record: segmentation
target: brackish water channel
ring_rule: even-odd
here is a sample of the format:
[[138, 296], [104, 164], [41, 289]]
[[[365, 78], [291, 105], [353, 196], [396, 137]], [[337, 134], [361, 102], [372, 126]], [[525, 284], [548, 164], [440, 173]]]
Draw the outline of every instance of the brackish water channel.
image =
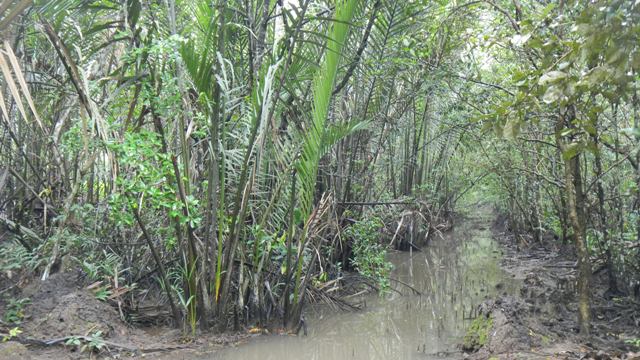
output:
[[486, 298], [505, 293], [512, 294], [517, 290], [519, 284], [500, 268], [501, 248], [493, 239], [491, 228], [494, 214], [490, 209], [478, 207], [471, 216], [458, 220], [453, 229], [442, 237], [434, 236], [421, 252], [396, 252], [388, 255], [395, 267], [392, 277], [410, 285], [423, 294], [419, 296], [407, 287], [395, 281], [390, 282], [396, 290], [383, 297], [375, 295], [366, 298], [366, 307], [363, 311], [351, 312], [336, 311], [324, 306], [309, 306], [305, 315], [309, 328], [308, 336], [261, 336], [244, 344], [223, 350], [202, 359], [229, 360], [271, 360], [316, 359], [320, 360], [365, 359], [437, 359], [449, 355], [453, 358], [461, 357], [458, 349], [478, 305]]

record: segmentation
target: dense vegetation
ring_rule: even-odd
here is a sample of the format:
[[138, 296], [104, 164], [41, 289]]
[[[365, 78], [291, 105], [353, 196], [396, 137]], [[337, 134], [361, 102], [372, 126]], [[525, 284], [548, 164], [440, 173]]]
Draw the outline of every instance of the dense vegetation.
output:
[[[492, 203], [508, 215], [510, 228], [522, 244], [552, 240], [556, 245], [570, 244], [576, 249], [581, 332], [589, 333], [590, 276], [595, 270], [607, 271], [612, 294], [638, 293], [640, 278], [640, 2], [627, 0], [589, 1], [567, 0], [396, 1], [328, 0], [273, 1], [6, 0], [0, 6], [0, 29], [4, 40], [0, 54], [0, 270], [5, 278], [19, 270], [46, 279], [59, 270], [80, 265], [87, 277], [110, 285], [101, 296], [116, 295], [130, 315], [146, 303], [162, 303], [178, 326], [227, 329], [234, 324], [281, 319], [290, 330], [299, 327], [301, 312], [311, 290], [349, 270], [357, 270], [386, 287], [385, 245], [376, 240], [384, 221], [395, 220], [393, 241], [411, 247], [415, 237], [438, 232], [462, 199]], [[380, 203], [396, 206], [397, 214], [380, 212]]]

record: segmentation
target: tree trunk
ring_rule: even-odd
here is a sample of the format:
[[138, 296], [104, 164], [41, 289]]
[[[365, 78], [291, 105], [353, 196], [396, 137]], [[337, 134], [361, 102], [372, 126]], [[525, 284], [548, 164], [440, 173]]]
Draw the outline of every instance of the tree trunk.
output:
[[561, 154], [564, 160], [565, 170], [565, 191], [567, 199], [567, 209], [568, 219], [573, 231], [574, 239], [578, 258], [577, 261], [578, 274], [577, 285], [579, 305], [578, 306], [578, 319], [580, 334], [584, 336], [589, 336], [590, 330], [590, 305], [589, 288], [591, 273], [591, 269], [586, 239], [584, 210], [585, 206], [585, 199], [582, 187], [582, 179], [580, 171], [580, 153], [573, 156], [568, 156], [567, 145], [570, 144], [570, 139], [563, 139], [560, 135], [563, 129], [571, 125], [571, 121], [566, 117], [572, 117], [573, 110], [571, 107], [565, 115], [558, 117], [556, 128], [556, 142], [561, 150]]
[[574, 234], [574, 239], [578, 257], [578, 278], [577, 282], [579, 302], [578, 323], [579, 321], [580, 334], [588, 336], [590, 323], [590, 309], [589, 288], [591, 273], [591, 269], [586, 241], [583, 209], [585, 205], [584, 196], [582, 193], [582, 182], [580, 172], [579, 155], [565, 161], [565, 176], [568, 207], [568, 215]]
[[600, 231], [602, 235], [602, 243], [605, 252], [608, 276], [608, 283], [609, 291], [616, 293], [618, 292], [617, 283], [611, 249], [613, 245], [609, 236], [607, 216], [605, 204], [605, 197], [604, 188], [602, 182], [603, 171], [602, 167], [601, 150], [599, 146], [599, 140], [598, 129], [596, 125], [596, 132], [592, 137], [597, 149], [595, 153], [595, 172], [597, 189], [598, 205]]

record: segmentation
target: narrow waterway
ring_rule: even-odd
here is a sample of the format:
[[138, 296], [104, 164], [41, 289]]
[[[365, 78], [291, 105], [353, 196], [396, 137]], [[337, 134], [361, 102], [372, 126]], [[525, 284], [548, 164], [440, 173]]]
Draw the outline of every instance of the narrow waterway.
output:
[[307, 359], [330, 360], [353, 359], [434, 359], [446, 357], [461, 358], [457, 346], [462, 340], [474, 310], [485, 298], [501, 293], [515, 293], [518, 284], [500, 268], [501, 250], [497, 243], [492, 239], [491, 226], [494, 214], [488, 208], [478, 207], [471, 216], [457, 222], [453, 230], [443, 237], [435, 236], [422, 252], [394, 253], [389, 256], [395, 267], [392, 277], [410, 285], [420, 291], [423, 295], [417, 295], [404, 285], [391, 281], [396, 290], [384, 297], [372, 295], [366, 299], [367, 309], [357, 312], [337, 312], [321, 306], [308, 307], [306, 317], [309, 328], [308, 336], [262, 336], [236, 347], [223, 350], [202, 359], [247, 360], [282, 360]]

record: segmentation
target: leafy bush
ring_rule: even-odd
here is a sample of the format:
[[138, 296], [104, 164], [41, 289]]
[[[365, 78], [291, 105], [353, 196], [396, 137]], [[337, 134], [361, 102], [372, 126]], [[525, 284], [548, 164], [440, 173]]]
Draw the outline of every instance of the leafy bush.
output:
[[34, 271], [42, 262], [38, 255], [37, 251], [31, 252], [27, 251], [22, 245], [12, 241], [4, 242], [0, 247], [0, 273], [5, 273], [9, 278], [14, 271], [16, 273], [22, 270]]
[[30, 298], [15, 299], [11, 298], [13, 299], [9, 299], [8, 305], [6, 306], [6, 310], [2, 320], [8, 323], [17, 324], [21, 323], [25, 316], [24, 311], [25, 306], [31, 303]]
[[392, 269], [392, 264], [385, 259], [386, 252], [386, 248], [379, 243], [380, 228], [384, 225], [379, 218], [373, 217], [359, 220], [345, 230], [346, 236], [352, 240], [353, 256], [351, 260], [352, 265], [357, 269], [359, 273], [376, 281], [383, 292], [389, 288], [389, 274]]
[[74, 347], [79, 348], [80, 352], [84, 352], [97, 353], [101, 351], [106, 345], [104, 342], [103, 335], [101, 331], [96, 331], [89, 337], [72, 336], [66, 340], [65, 345]]

